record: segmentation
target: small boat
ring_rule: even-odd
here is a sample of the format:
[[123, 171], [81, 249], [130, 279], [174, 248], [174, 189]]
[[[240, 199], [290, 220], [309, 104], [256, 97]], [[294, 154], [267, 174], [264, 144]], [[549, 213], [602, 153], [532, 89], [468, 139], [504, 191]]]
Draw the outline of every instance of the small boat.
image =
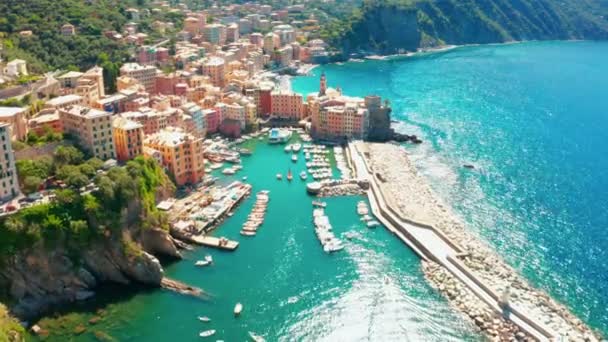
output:
[[301, 150], [302, 146], [301, 144], [297, 144], [297, 143], [292, 145], [292, 151], [296, 153], [297, 153]]
[[377, 221], [373, 220], [367, 222], [367, 227], [370, 228], [374, 228], [380, 225], [381, 224]]
[[344, 235], [348, 240], [352, 240], [355, 236], [356, 235], [352, 232], [348, 232], [344, 233]]
[[310, 153], [306, 152], [305, 155], [305, 159], [306, 161], [310, 160]]
[[297, 155], [293, 154], [295, 155], [292, 155], [291, 159], [293, 162], [297, 162], [298, 160], [298, 159]]
[[249, 332], [249, 335], [251, 339], [255, 342], [265, 342], [265, 339], [263, 337], [252, 332]]
[[204, 338], [209, 337], [215, 334], [216, 332], [216, 330], [206, 330], [208, 331], [203, 331], [199, 333], [199, 336]]
[[369, 215], [368, 214], [364, 215], [361, 219], [361, 221], [365, 221], [366, 222], [372, 220], [372, 217]]
[[246, 230], [244, 229], [240, 231], [240, 234], [244, 236], [255, 236], [256, 234], [256, 232], [254, 231]]
[[243, 179], [241, 180], [245, 181], [249, 178], [246, 176], [245, 176], [241, 178]]
[[235, 174], [235, 170], [231, 168], [227, 168], [222, 171], [222, 173], [225, 175], [233, 175]]
[[282, 180], [282, 174], [278, 173], [276, 176], [276, 177], [278, 180]]
[[243, 305], [241, 303], [237, 303], [234, 308], [234, 314], [235, 316], [239, 316], [241, 313], [243, 309]]
[[213, 259], [211, 255], [206, 255], [205, 257], [205, 261], [209, 261], [207, 262], [211, 263], [213, 262]]
[[475, 166], [471, 164], [464, 164], [463, 167], [469, 169], [475, 169]]
[[287, 153], [292, 151], [292, 145], [287, 145], [284, 149], [285, 152]]
[[300, 174], [300, 178], [303, 180], [306, 180], [307, 179], [307, 175], [305, 171], [302, 171]]
[[205, 316], [200, 316], [198, 317], [199, 321], [207, 323], [211, 321], [211, 319], [209, 317]]
[[207, 266], [211, 264], [211, 261], [207, 260], [199, 260], [195, 262], [195, 266], [200, 267], [202, 267]]
[[290, 181], [294, 178], [293, 177], [291, 170], [289, 170], [287, 176], [288, 181]]

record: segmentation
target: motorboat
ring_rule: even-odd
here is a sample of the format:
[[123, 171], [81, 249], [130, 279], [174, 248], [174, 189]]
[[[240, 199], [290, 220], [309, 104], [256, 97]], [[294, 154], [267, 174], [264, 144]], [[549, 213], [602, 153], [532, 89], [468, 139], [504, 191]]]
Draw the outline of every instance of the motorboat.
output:
[[367, 227], [370, 228], [374, 228], [380, 225], [381, 224], [377, 221], [373, 220], [367, 222]]
[[256, 232], [254, 231], [244, 229], [240, 231], [240, 234], [244, 236], [255, 236], [256, 234]]
[[372, 220], [372, 217], [369, 215], [368, 214], [364, 215], [361, 219], [361, 221], [365, 221], [366, 222]]
[[209, 317], [205, 316], [200, 316], [199, 315], [198, 320], [205, 323], [211, 322], [211, 319]]
[[282, 180], [282, 174], [278, 173], [276, 176], [277, 180]]
[[240, 303], [236, 303], [235, 307], [234, 308], [234, 314], [235, 316], [239, 316], [241, 313], [243, 309], [243, 305]]
[[213, 259], [211, 255], [206, 255], [205, 257], [205, 261], [207, 261], [211, 263], [213, 262]]
[[302, 146], [302, 145], [297, 143], [292, 145], [292, 151], [296, 153], [297, 153], [301, 150]]
[[289, 170], [287, 176], [287, 180], [290, 181], [294, 178], [293, 177], [291, 170]]
[[233, 175], [237, 172], [232, 168], [227, 168], [222, 171], [222, 173], [225, 175]]
[[287, 153], [292, 151], [292, 145], [287, 145], [284, 149], [285, 152]]
[[300, 174], [300, 178], [303, 180], [306, 180], [307, 179], [307, 175], [305, 171], [302, 171]]
[[263, 337], [252, 332], [249, 332], [249, 335], [251, 339], [255, 342], [265, 342], [265, 339]]
[[223, 164], [221, 163], [214, 163], [210, 165], [210, 169], [215, 170], [223, 167]]
[[243, 179], [241, 180], [245, 181], [249, 178], [246, 176], [245, 176], [241, 178]]
[[287, 129], [282, 129], [274, 128], [272, 129], [271, 129], [268, 135], [268, 139], [269, 143], [273, 144], [276, 143], [284, 143], [288, 141], [291, 137], [292, 136], [292, 132], [291, 131]]
[[216, 330], [211, 329], [213, 330], [208, 330], [200, 332], [199, 335], [199, 336], [204, 338], [209, 337], [215, 334], [216, 332]]
[[310, 160], [311, 157], [309, 152], [306, 152], [305, 155], [305, 159], [306, 161]]
[[298, 160], [298, 158], [296, 154], [292, 155], [291, 159], [293, 162], [297, 162]]
[[211, 261], [207, 260], [199, 260], [195, 262], [195, 266], [199, 267], [203, 267], [207, 266], [211, 264]]

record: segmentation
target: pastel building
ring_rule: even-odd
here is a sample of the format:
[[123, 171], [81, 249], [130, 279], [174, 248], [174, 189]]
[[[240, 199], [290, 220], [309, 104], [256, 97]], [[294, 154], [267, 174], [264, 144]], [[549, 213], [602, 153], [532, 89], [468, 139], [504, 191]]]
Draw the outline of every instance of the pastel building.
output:
[[224, 87], [225, 83], [225, 61], [221, 58], [216, 57], [212, 57], [202, 65], [202, 71], [203, 75], [207, 76], [210, 78], [212, 85], [220, 87]]
[[234, 103], [228, 104], [220, 102], [216, 104], [216, 108], [219, 113], [219, 116], [222, 123], [225, 120], [232, 120], [239, 123], [241, 130], [245, 129], [247, 121], [247, 116], [245, 107], [239, 104]]
[[81, 96], [73, 94], [61, 96], [48, 100], [45, 104], [45, 108], [56, 108], [54, 109], [64, 108], [69, 106], [80, 105], [85, 105], [85, 99]]
[[275, 90], [271, 94], [271, 115], [281, 119], [298, 121], [304, 117], [304, 107], [302, 95], [300, 94], [288, 91]]
[[143, 66], [139, 64], [135, 63], [125, 63], [120, 69], [120, 75], [129, 77], [134, 79], [140, 83], [145, 89], [149, 93], [153, 93], [155, 89], [156, 76], [158, 72], [157, 68], [153, 66]]
[[205, 137], [207, 129], [207, 123], [205, 117], [204, 117], [202, 108], [194, 103], [190, 102], [185, 104], [180, 108], [184, 111], [184, 113], [188, 115], [192, 118], [194, 125], [195, 130], [198, 136]]
[[204, 27], [203, 34], [204, 40], [207, 42], [218, 45], [222, 45], [225, 44], [227, 36], [227, 31], [225, 26], [221, 24], [209, 24]]
[[11, 142], [11, 129], [9, 124], [5, 123], [0, 123], [0, 200], [5, 201], [10, 199], [20, 194], [15, 163], [15, 158]]
[[211, 134], [216, 133], [218, 132], [221, 121], [220, 120], [220, 116], [219, 112], [215, 109], [203, 109], [202, 112], [203, 116], [205, 119], [206, 123], [206, 127], [207, 133]]
[[143, 125], [137, 122], [121, 117], [116, 117], [113, 121], [113, 135], [116, 157], [120, 161], [127, 161], [143, 154]]
[[64, 132], [70, 134], [78, 139], [81, 145], [92, 153], [97, 158], [104, 160], [115, 158], [115, 152], [113, 140], [112, 123], [112, 114], [104, 111], [82, 106], [70, 106], [65, 108], [59, 109], [59, 115], [64, 127]]
[[318, 124], [312, 126], [313, 134], [316, 138], [330, 140], [364, 139], [366, 136], [368, 121], [368, 110], [363, 106], [357, 104], [352, 102], [342, 105], [330, 106], [319, 109], [318, 118], [313, 121]]
[[49, 129], [55, 133], [63, 133], [63, 124], [60, 118], [58, 111], [54, 110], [49, 111], [51, 112], [40, 114], [33, 118], [28, 121], [29, 130], [35, 133], [40, 136], [47, 133]]
[[143, 145], [148, 148], [146, 153], [150, 153], [153, 150], [159, 152], [162, 157], [162, 164], [174, 178], [176, 185], [181, 186], [187, 184], [194, 184], [200, 182], [204, 176], [204, 161], [202, 143], [203, 145], [203, 138], [198, 138], [178, 128], [170, 127], [152, 135], [146, 138]]
[[26, 116], [27, 116], [28, 108], [14, 107], [0, 107], [0, 123], [8, 124], [9, 128], [8, 132], [10, 140], [22, 140], [26, 138], [28, 132], [28, 128]]

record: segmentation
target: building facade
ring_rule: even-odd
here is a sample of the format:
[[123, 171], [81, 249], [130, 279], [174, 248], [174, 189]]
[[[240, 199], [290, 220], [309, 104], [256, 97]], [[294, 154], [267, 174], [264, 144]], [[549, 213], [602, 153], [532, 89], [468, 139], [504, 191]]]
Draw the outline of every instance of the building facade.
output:
[[96, 157], [103, 160], [111, 159], [115, 158], [115, 152], [113, 140], [112, 123], [112, 114], [104, 111], [81, 106], [70, 106], [59, 110], [59, 114], [63, 124], [65, 133], [68, 133], [77, 138], [82, 146], [88, 150]]
[[143, 125], [137, 122], [121, 117], [116, 117], [113, 121], [113, 135], [116, 157], [120, 161], [127, 161], [133, 159], [138, 156], [143, 155], [143, 142], [144, 138], [143, 131]]
[[10, 199], [16, 196], [20, 193], [15, 162], [15, 158], [11, 143], [11, 129], [9, 124], [5, 123], [0, 123], [0, 200], [5, 201]]

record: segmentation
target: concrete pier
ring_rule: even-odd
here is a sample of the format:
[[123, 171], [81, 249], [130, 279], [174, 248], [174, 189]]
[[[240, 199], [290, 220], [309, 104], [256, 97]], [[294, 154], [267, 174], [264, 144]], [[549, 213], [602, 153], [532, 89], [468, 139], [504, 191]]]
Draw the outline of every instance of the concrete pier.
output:
[[551, 341], [556, 339], [557, 335], [521, 308], [511, 305], [509, 314], [505, 316], [500, 301], [500, 296], [479, 278], [463, 263], [458, 258], [465, 254], [464, 250], [431, 225], [423, 222], [416, 222], [402, 215], [397, 204], [392, 203], [390, 197], [385, 195], [379, 183], [386, 181], [378, 178], [382, 175], [374, 174], [366, 157], [367, 150], [365, 144], [361, 142], [350, 143], [348, 149], [350, 160], [358, 178], [363, 179], [368, 179], [370, 183], [368, 194], [373, 214], [392, 232], [396, 235], [424, 260], [434, 261], [446, 269], [475, 295], [498, 315], [511, 322], [531, 337], [539, 341]]

